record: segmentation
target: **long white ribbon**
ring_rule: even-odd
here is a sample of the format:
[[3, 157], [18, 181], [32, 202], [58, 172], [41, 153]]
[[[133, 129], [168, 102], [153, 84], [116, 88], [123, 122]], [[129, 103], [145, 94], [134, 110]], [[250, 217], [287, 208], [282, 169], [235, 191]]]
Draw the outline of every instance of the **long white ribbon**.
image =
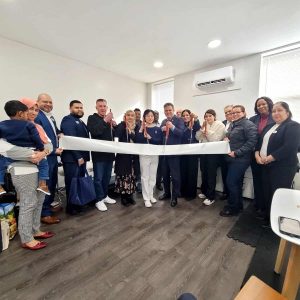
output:
[[66, 150], [92, 151], [97, 152], [121, 153], [124, 154], [149, 155], [179, 155], [202, 154], [226, 154], [230, 152], [229, 142], [225, 141], [216, 142], [200, 143], [191, 144], [169, 145], [162, 145], [140, 144], [130, 143], [116, 142], [101, 140], [82, 138], [67, 136], [62, 136], [60, 139], [60, 147]]

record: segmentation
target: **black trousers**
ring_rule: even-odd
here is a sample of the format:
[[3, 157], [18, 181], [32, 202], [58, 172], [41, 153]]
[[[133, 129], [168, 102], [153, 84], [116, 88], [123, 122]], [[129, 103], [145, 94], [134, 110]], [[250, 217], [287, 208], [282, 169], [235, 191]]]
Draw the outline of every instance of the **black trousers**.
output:
[[198, 155], [183, 155], [180, 157], [181, 179], [181, 197], [190, 198], [194, 199], [197, 195], [197, 190], [198, 168]]
[[219, 165], [220, 155], [212, 154], [208, 155], [201, 155], [200, 160], [200, 166], [202, 174], [202, 182], [201, 189], [202, 193], [206, 195], [206, 197], [210, 200], [214, 200], [215, 198], [215, 191], [216, 183], [217, 169]]
[[219, 160], [220, 165], [221, 169], [221, 172], [223, 184], [223, 193], [227, 195], [229, 194], [229, 193], [226, 181], [228, 170], [228, 165], [226, 159], [226, 157], [229, 155], [220, 155]]
[[262, 176], [264, 166], [262, 165], [257, 164], [257, 163], [254, 156], [253, 155], [251, 162], [251, 167], [253, 179], [254, 197], [254, 204], [256, 208], [262, 211], [265, 211], [266, 209], [263, 190], [263, 180]]
[[[297, 170], [297, 166], [279, 166], [270, 164], [262, 167], [262, 173], [263, 193], [265, 202], [266, 210], [266, 215], [269, 219], [273, 195], [275, 191], [279, 188], [291, 188], [292, 183]], [[287, 198], [286, 201], [290, 201]]]
[[163, 178], [164, 190], [165, 194], [169, 195], [171, 194], [170, 185], [170, 175], [172, 179], [172, 197], [180, 197], [180, 192], [181, 188], [180, 186], [181, 182], [180, 169], [180, 156], [164, 156], [163, 159]]
[[71, 213], [78, 208], [77, 205], [74, 205], [70, 203], [69, 199], [69, 195], [71, 183], [72, 179], [76, 176], [81, 177], [85, 176], [86, 168], [86, 163], [79, 167], [77, 162], [71, 162], [67, 163], [63, 163], [64, 175], [65, 179], [66, 197], [67, 201], [66, 210], [69, 213]]

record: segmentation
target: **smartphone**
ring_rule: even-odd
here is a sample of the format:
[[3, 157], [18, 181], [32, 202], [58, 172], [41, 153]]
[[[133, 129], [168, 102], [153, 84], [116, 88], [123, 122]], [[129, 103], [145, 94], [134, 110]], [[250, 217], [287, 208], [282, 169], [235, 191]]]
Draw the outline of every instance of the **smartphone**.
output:
[[298, 220], [284, 217], [279, 217], [279, 231], [284, 234], [288, 235], [292, 237], [300, 238], [300, 223]]

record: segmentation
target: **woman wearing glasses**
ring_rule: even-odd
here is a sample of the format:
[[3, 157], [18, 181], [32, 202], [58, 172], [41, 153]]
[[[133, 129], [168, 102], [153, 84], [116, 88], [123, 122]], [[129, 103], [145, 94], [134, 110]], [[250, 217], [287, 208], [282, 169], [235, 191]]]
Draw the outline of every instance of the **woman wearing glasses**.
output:
[[229, 142], [231, 150], [227, 157], [228, 169], [227, 178], [226, 180], [229, 193], [228, 201], [228, 205], [226, 205], [220, 213], [221, 216], [228, 217], [238, 215], [243, 208], [242, 197], [242, 190], [244, 174], [250, 164], [252, 152], [253, 152], [257, 141], [257, 128], [253, 123], [246, 118], [246, 114], [244, 106], [240, 105], [235, 105], [232, 109], [233, 122], [226, 135], [226, 138]]

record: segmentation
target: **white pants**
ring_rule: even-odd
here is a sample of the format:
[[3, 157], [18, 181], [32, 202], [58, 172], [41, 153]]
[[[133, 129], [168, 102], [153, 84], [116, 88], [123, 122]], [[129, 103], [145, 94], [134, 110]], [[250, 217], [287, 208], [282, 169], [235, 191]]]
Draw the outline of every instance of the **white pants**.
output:
[[139, 157], [140, 163], [141, 179], [142, 189], [142, 194], [145, 201], [150, 200], [153, 198], [153, 192], [156, 181], [156, 176], [158, 164], [159, 157], [157, 156], [140, 155]]

